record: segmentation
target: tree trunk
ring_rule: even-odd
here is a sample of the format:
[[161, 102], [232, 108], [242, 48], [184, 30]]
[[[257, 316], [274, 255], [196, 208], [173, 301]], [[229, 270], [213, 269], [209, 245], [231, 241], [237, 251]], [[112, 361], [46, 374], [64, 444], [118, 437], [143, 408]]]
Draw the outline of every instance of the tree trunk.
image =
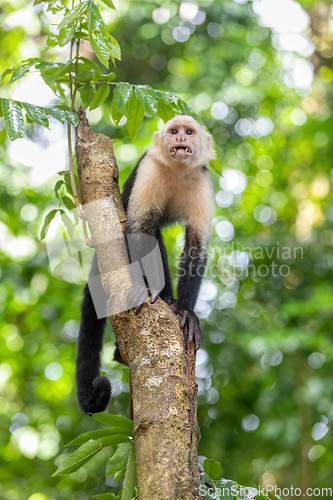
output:
[[[195, 369], [196, 352], [193, 343], [187, 346], [178, 320], [168, 305], [159, 299], [153, 304], [145, 303], [138, 315], [132, 310], [113, 314], [110, 318], [122, 357], [129, 368], [132, 384], [134, 435], [138, 491], [138, 500], [173, 500], [198, 498], [200, 482], [197, 459], [197, 447], [200, 436], [197, 420]], [[109, 297], [110, 310], [114, 310], [114, 305], [122, 294], [124, 280], [129, 279], [124, 252], [124, 245], [118, 235], [126, 220], [118, 185], [118, 169], [113, 151], [112, 139], [100, 134], [94, 134], [88, 124], [84, 111], [80, 109], [76, 148], [81, 201], [96, 251], [103, 286]]]

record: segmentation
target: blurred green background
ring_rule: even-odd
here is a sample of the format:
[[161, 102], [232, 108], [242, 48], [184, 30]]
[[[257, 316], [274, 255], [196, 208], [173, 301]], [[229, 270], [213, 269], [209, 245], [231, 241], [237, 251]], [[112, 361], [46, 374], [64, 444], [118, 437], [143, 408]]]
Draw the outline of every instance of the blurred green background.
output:
[[[333, 12], [330, 2], [263, 0], [143, 1], [115, 0], [116, 12], [100, 5], [103, 17], [122, 48], [123, 59], [116, 67], [117, 80], [148, 85], [174, 93], [185, 99], [207, 124], [221, 152], [223, 178], [212, 172], [216, 193], [216, 207], [207, 272], [197, 306], [204, 330], [204, 342], [198, 354], [198, 415], [201, 432], [199, 455], [220, 460], [224, 476], [247, 486], [274, 485], [281, 487], [332, 487], [333, 455], [331, 427], [333, 418], [332, 329], [333, 264], [332, 193]], [[53, 190], [57, 171], [67, 169], [65, 128], [54, 122], [50, 131], [27, 125], [25, 138], [10, 143], [0, 118], [0, 344], [0, 498], [7, 500], [86, 500], [94, 494], [112, 491], [112, 477], [105, 484], [104, 467], [111, 450], [107, 448], [84, 467], [68, 477], [50, 478], [64, 456], [64, 444], [83, 431], [100, 425], [80, 413], [75, 395], [74, 372], [82, 284], [59, 281], [50, 272], [45, 245], [39, 241], [39, 231], [46, 213], [58, 205]], [[55, 30], [60, 18], [46, 11], [45, 3], [34, 6], [25, 0], [0, 1], [0, 71], [42, 53], [49, 31]], [[132, 167], [148, 146], [158, 121], [148, 117], [132, 145], [125, 127], [112, 125], [109, 99], [100, 110], [87, 113], [93, 129], [113, 137], [122, 185]], [[103, 369], [111, 379], [114, 394], [108, 411], [128, 416], [128, 371], [112, 361], [113, 337], [110, 326], [104, 340]], [[15, 84], [1, 86], [1, 95], [43, 105], [50, 104], [53, 97], [36, 73]], [[183, 234], [177, 226], [165, 232], [175, 282]], [[67, 60], [68, 46], [61, 53], [48, 53], [47, 57]], [[82, 55], [93, 57], [88, 43], [82, 46]]]

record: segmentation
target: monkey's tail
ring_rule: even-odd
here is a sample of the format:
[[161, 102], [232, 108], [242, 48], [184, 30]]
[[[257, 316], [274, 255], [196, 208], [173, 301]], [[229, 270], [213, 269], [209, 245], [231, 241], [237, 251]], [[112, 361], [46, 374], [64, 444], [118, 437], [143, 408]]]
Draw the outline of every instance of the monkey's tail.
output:
[[100, 352], [102, 348], [103, 333], [105, 328], [106, 318], [98, 319], [88, 285], [86, 284], [83, 292], [84, 296], [81, 311], [81, 319], [78, 342], [78, 348], [76, 360], [76, 373], [77, 395], [78, 400], [81, 410], [85, 413], [94, 413], [104, 411], [107, 406], [111, 396], [111, 385], [109, 380], [104, 376], [100, 376], [99, 368], [100, 366]]

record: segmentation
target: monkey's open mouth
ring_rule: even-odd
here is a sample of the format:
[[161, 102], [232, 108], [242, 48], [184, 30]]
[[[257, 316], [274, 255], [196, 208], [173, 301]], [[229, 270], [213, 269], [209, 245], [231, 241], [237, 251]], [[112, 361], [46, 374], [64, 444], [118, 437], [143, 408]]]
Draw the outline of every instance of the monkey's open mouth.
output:
[[174, 157], [181, 157], [185, 158], [189, 157], [192, 153], [191, 149], [187, 146], [175, 146], [170, 150], [170, 154]]

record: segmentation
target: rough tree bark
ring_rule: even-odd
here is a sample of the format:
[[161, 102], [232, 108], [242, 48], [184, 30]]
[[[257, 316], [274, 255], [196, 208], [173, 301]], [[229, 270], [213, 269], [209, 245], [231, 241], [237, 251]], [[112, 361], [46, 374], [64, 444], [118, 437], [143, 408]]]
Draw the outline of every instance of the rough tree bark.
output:
[[[132, 383], [134, 434], [138, 491], [138, 500], [173, 500], [198, 498], [200, 482], [197, 459], [197, 447], [200, 436], [197, 420], [195, 369], [195, 345], [186, 345], [178, 320], [170, 308], [159, 298], [153, 305], [146, 302], [137, 316], [133, 310], [115, 314], [110, 318], [122, 357], [129, 367]], [[116, 300], [122, 289], [122, 280], [128, 278], [126, 267], [120, 272], [112, 273], [117, 250], [121, 261], [119, 241], [110, 245], [113, 230], [117, 231], [124, 225], [126, 218], [121, 199], [118, 184], [118, 171], [111, 138], [93, 133], [86, 118], [84, 111], [80, 109], [76, 148], [80, 192], [82, 206], [100, 200], [92, 210], [84, 210], [96, 250], [103, 286], [111, 301]], [[114, 200], [117, 216], [110, 209], [110, 198]]]

